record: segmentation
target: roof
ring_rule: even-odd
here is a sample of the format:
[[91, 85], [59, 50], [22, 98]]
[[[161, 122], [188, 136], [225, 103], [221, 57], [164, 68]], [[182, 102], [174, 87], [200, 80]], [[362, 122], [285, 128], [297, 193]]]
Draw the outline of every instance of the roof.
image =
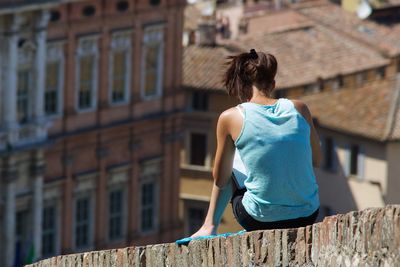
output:
[[379, 87], [372, 85], [361, 88], [347, 89], [325, 92], [303, 96], [301, 99], [308, 105], [313, 116], [316, 117], [320, 126], [381, 141], [392, 140], [400, 140], [400, 105], [399, 101], [400, 85], [400, 75], [396, 84], [395, 79], [387, 79]]
[[314, 23], [313, 21], [298, 13], [292, 10], [287, 10], [273, 14], [266, 14], [261, 16], [255, 17], [248, 17], [248, 30], [251, 34], [264, 33], [270, 33], [279, 32], [308, 27], [312, 26]]
[[213, 47], [192, 45], [193, 46], [184, 47], [183, 60], [183, 86], [188, 87], [202, 89], [221, 90], [225, 90], [222, 81], [224, 70], [223, 66], [226, 62], [227, 56], [234, 54], [231, 50], [224, 46], [217, 46]]
[[[287, 24], [286, 29], [277, 27], [272, 28], [267, 26], [265, 31], [258, 30], [250, 31], [245, 35], [241, 36], [238, 40], [232, 41], [232, 44], [240, 47], [244, 51], [248, 51], [251, 47], [257, 50], [271, 53], [276, 56], [279, 64], [277, 78], [277, 88], [286, 88], [300, 86], [316, 82], [319, 78], [326, 79], [335, 77], [341, 74], [346, 74], [358, 72], [369, 69], [375, 68], [389, 64], [389, 60], [385, 58], [377, 51], [338, 32], [312, 22], [300, 14], [293, 15], [293, 12], [286, 13], [291, 18], [292, 24]], [[262, 18], [256, 18], [254, 24], [261, 24]], [[268, 20], [274, 20], [275, 15], [270, 15], [270, 18], [265, 18], [264, 23]], [[278, 18], [282, 18], [282, 14], [277, 14]], [[253, 23], [249, 21], [249, 26]]]
[[317, 5], [298, 9], [300, 13], [317, 22], [349, 36], [350, 37], [369, 45], [390, 56], [400, 55], [400, 35], [395, 34], [391, 28], [381, 25], [371, 21], [359, 19], [356, 15], [347, 12], [337, 5], [328, 3], [321, 5]]

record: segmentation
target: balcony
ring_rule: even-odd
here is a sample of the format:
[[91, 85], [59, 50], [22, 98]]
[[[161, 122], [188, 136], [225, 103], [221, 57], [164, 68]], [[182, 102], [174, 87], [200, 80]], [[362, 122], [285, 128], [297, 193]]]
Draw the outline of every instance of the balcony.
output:
[[38, 144], [46, 141], [47, 137], [47, 131], [48, 125], [47, 123], [41, 124], [30, 123], [28, 124], [19, 125], [11, 129], [6, 129], [8, 130], [2, 129], [0, 131], [0, 152], [12, 148], [18, 148]]
[[22, 11], [26, 11], [38, 9], [47, 8], [65, 1], [61, 0], [0, 0], [0, 15], [9, 13], [13, 13], [17, 11], [21, 12]]

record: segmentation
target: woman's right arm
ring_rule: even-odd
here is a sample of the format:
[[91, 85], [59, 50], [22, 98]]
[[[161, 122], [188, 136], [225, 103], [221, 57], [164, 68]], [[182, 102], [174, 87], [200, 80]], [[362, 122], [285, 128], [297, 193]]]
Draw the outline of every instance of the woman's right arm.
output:
[[322, 156], [321, 148], [320, 144], [320, 140], [316, 130], [313, 122], [311, 113], [305, 103], [299, 100], [292, 100], [293, 104], [294, 103], [295, 107], [303, 116], [307, 121], [309, 123], [311, 132], [310, 135], [310, 139], [312, 151], [312, 154], [313, 166], [317, 168], [320, 167]]

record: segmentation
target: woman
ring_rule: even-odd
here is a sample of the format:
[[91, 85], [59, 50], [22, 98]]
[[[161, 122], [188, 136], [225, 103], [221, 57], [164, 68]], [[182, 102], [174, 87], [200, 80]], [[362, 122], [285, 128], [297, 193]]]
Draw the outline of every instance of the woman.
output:
[[[319, 167], [321, 155], [318, 135], [314, 127], [311, 115], [306, 105], [300, 101], [284, 99], [274, 100], [271, 96], [275, 86], [275, 77], [277, 70], [277, 61], [273, 55], [255, 51], [253, 48], [249, 53], [244, 53], [231, 57], [224, 78], [224, 82], [229, 95], [238, 97], [242, 104], [224, 111], [219, 117], [217, 125], [217, 148], [213, 172], [214, 182], [208, 211], [204, 224], [192, 237], [211, 235], [215, 235], [223, 213], [230, 199], [234, 215], [238, 222], [248, 231], [264, 229], [273, 229], [299, 227], [314, 223], [318, 214], [319, 205], [318, 188], [312, 166]], [[235, 151], [237, 149], [247, 171], [247, 177], [244, 182], [245, 188], [240, 191], [232, 181], [232, 170]]]

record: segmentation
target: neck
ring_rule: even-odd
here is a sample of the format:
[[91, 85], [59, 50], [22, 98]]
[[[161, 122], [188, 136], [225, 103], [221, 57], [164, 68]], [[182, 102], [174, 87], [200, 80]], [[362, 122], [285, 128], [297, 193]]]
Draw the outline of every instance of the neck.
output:
[[273, 98], [268, 95], [263, 94], [262, 92], [255, 87], [253, 85], [253, 91], [252, 98], [248, 101], [251, 102], [261, 104], [270, 104], [276, 101], [277, 100]]

